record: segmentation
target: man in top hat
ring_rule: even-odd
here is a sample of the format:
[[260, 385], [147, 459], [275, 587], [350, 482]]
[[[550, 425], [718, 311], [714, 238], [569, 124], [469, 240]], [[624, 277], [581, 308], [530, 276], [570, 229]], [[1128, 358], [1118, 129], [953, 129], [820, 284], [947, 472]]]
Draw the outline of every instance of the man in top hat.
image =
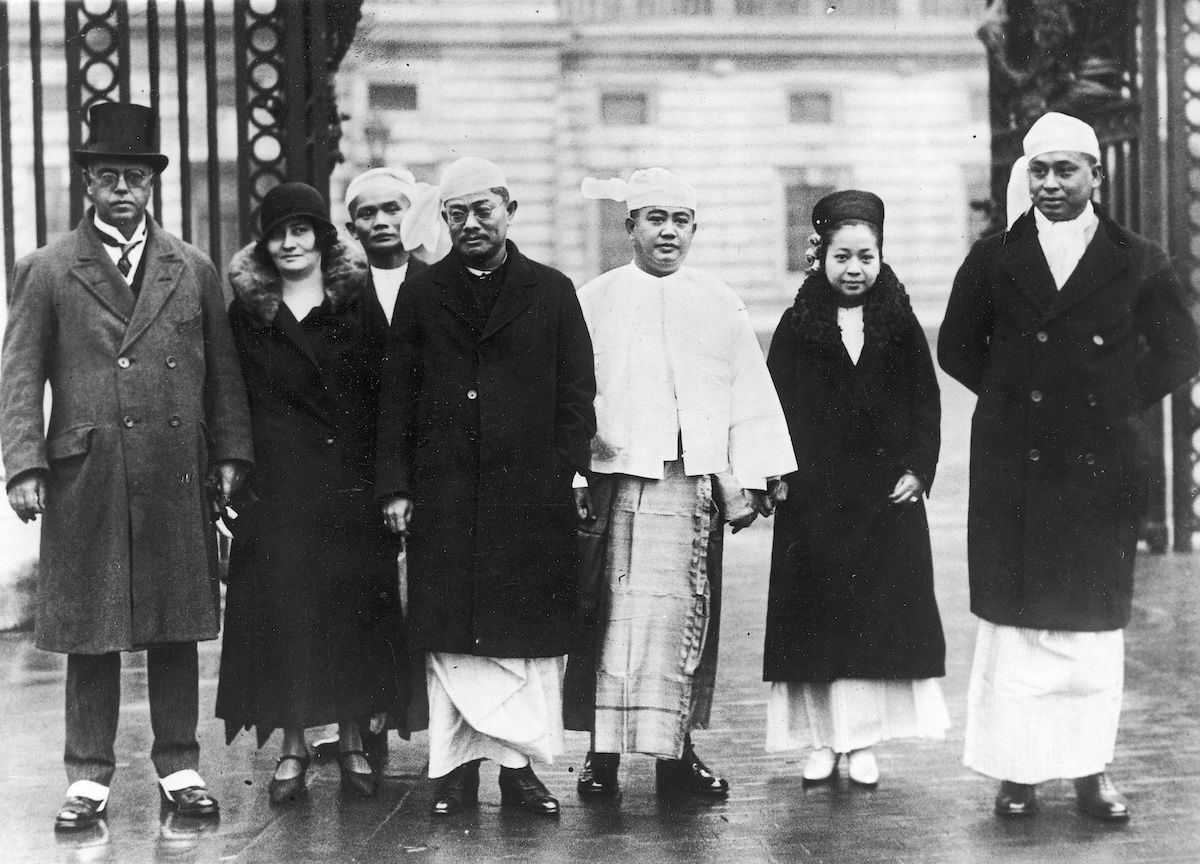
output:
[[[197, 641], [216, 638], [219, 628], [218, 571], [211, 513], [227, 502], [252, 458], [247, 401], [217, 273], [203, 253], [167, 233], [145, 214], [155, 178], [169, 160], [156, 151], [156, 116], [145, 106], [105, 102], [90, 109], [90, 142], [72, 155], [82, 170], [91, 207], [77, 229], [16, 262], [3, 352], [0, 428], [9, 502], [22, 521], [43, 517], [36, 617], [36, 645], [67, 656], [65, 762], [70, 785], [55, 828], [70, 830], [94, 825], [105, 811], [115, 764], [114, 747], [119, 711], [120, 651], [146, 650], [153, 758], [163, 802], [186, 816], [216, 816], [219, 807], [199, 774]], [[44, 424], [43, 397], [46, 383], [53, 389], [49, 427]]]
[[517, 210], [501, 168], [486, 160], [467, 156], [447, 166], [440, 183], [441, 209], [453, 246], [445, 258], [407, 280], [400, 291], [393, 320], [391, 357], [381, 396], [376, 489], [384, 503], [385, 521], [394, 532], [408, 534], [408, 635], [412, 649], [425, 653], [429, 712], [429, 775], [438, 779], [431, 813], [446, 816], [477, 803], [480, 760], [500, 762], [501, 803], [554, 817], [560, 806], [532, 770], [530, 759], [548, 762], [562, 750], [561, 678], [564, 659], [575, 637], [576, 572], [573, 534], [578, 516], [572, 492], [572, 475], [587, 466], [588, 442], [594, 432], [592, 348], [573, 285], [564, 275], [523, 255], [506, 235]]
[[590, 649], [572, 652], [566, 698], [568, 727], [592, 731], [592, 747], [576, 785], [584, 796], [615, 795], [620, 752], [655, 755], [658, 793], [723, 798], [729, 784], [709, 770], [694, 752], [690, 730], [707, 726], [715, 679], [720, 611], [722, 523], [729, 520], [736, 531], [773, 507], [765, 498], [769, 481], [797, 469], [786, 422], [745, 305], [721, 279], [684, 264], [696, 231], [696, 194], [689, 182], [657, 166], [633, 172], [629, 180], [584, 180], [584, 196], [624, 201], [634, 260], [587, 283], [578, 293], [596, 354], [598, 431], [590, 447], [589, 498], [595, 520], [585, 533], [587, 582], [598, 620]]
[[1091, 203], [1102, 180], [1098, 139], [1090, 126], [1074, 117], [1048, 112], [1030, 128], [1010, 188], [1009, 229], [976, 242], [956, 277], [938, 340], [941, 367], [978, 395], [972, 429], [968, 534], [971, 610], [981, 618], [969, 691], [964, 764], [1001, 782], [995, 813], [1012, 818], [1036, 812], [1035, 784], [1054, 778], [1073, 778], [1079, 809], [1092, 818], [1111, 821], [1127, 820], [1130, 808], [1105, 771], [1113, 756], [1123, 688], [1123, 629], [1129, 621], [1140, 512], [1146, 496], [1149, 439], [1143, 413], [1198, 370], [1200, 346], [1183, 290], [1162, 248], [1124, 228]]

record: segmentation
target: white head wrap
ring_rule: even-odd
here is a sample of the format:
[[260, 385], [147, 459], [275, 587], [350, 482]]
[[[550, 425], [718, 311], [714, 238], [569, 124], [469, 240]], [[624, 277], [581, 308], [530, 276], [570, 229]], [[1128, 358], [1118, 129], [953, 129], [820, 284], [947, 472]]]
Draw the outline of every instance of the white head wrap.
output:
[[581, 193], [589, 199], [606, 199], [625, 202], [629, 212], [651, 205], [684, 207], [695, 212], [697, 203], [697, 195], [695, 190], [687, 181], [660, 167], [635, 170], [627, 181], [617, 178], [602, 180], [586, 176], [581, 184]]
[[1101, 157], [1099, 143], [1094, 129], [1083, 120], [1058, 112], [1047, 112], [1033, 124], [1023, 139], [1023, 155], [1014, 162], [1006, 192], [1006, 207], [1007, 223], [1010, 228], [1017, 218], [1029, 209], [1031, 202], [1029, 193], [1028, 172], [1029, 160], [1048, 152], [1063, 151], [1079, 152], [1090, 156], [1099, 163]]
[[402, 168], [381, 167], [368, 170], [355, 177], [347, 187], [344, 200], [350, 219], [354, 218], [353, 208], [354, 201], [367, 191], [378, 191], [394, 193], [407, 199], [411, 205], [403, 216], [400, 228], [401, 242], [405, 249], [412, 251], [423, 247], [431, 254], [436, 254], [443, 229], [439, 211], [438, 189], [432, 185], [417, 181], [411, 172]]
[[507, 181], [501, 169], [493, 162], [477, 157], [463, 157], [450, 164], [444, 171], [440, 183], [439, 190], [441, 202], [466, 194], [499, 187], [508, 188]]

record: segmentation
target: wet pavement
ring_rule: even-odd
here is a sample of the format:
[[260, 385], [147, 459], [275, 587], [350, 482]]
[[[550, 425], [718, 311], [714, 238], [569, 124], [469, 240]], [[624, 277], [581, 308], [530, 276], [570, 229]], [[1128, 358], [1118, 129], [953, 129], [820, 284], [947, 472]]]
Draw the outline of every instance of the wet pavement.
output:
[[726, 593], [720, 676], [711, 729], [694, 735], [700, 756], [731, 780], [732, 796], [720, 804], [656, 799], [650, 758], [628, 756], [622, 768], [623, 795], [616, 802], [584, 803], [574, 793], [574, 776], [587, 746], [586, 735], [571, 733], [566, 758], [539, 773], [564, 806], [557, 822], [500, 809], [495, 766], [484, 768], [479, 811], [437, 822], [426, 814], [432, 786], [424, 776], [425, 736], [391, 741], [392, 754], [380, 797], [366, 801], [341, 797], [336, 764], [315, 763], [309, 774], [310, 796], [292, 808], [269, 807], [265, 792], [279, 741], [259, 751], [245, 733], [226, 748], [221, 725], [213, 717], [219, 644], [206, 643], [201, 650], [202, 769], [223, 807], [220, 821], [213, 824], [161, 815], [149, 755], [151, 741], [142, 654], [126, 656], [117, 773], [105, 825], [81, 836], [55, 837], [51, 821], [66, 785], [61, 763], [64, 658], [33, 649], [29, 634], [0, 635], [0, 827], [0, 863], [13, 864], [67, 862], [238, 862], [242, 864], [340, 864], [344, 862], [624, 862], [894, 862], [900, 864], [1199, 862], [1200, 846], [1200, 596], [1196, 580], [1200, 556], [1140, 556], [1134, 618], [1128, 632], [1125, 704], [1113, 773], [1130, 800], [1134, 818], [1124, 828], [1095, 824], [1076, 813], [1069, 783], [1047, 783], [1040, 789], [1042, 812], [1033, 820], [1003, 823], [990, 815], [994, 783], [961, 767], [965, 693], [976, 620], [968, 613], [965, 564], [966, 426], [972, 402], [957, 385], [945, 384], [945, 452], [930, 507], [938, 593], [947, 635], [946, 697], [954, 724], [945, 742], [890, 742], [878, 749], [882, 780], [875, 791], [852, 788], [846, 780], [805, 790], [799, 780], [805, 754], [767, 755], [762, 751], [767, 687], [759, 680], [771, 526], [761, 523], [727, 541]]

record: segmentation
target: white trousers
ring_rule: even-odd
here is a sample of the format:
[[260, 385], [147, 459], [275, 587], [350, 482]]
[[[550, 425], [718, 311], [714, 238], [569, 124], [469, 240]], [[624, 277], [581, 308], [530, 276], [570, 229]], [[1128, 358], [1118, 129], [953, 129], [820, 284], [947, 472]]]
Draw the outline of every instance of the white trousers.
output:
[[993, 778], [1031, 784], [1058, 778], [1077, 778], [1104, 771], [1113, 758], [1123, 692], [1124, 650], [1123, 631], [1085, 632], [1048, 631], [1002, 626], [980, 621], [969, 689], [963, 765]]
[[566, 657], [532, 658], [495, 658], [438, 652], [426, 654], [427, 688], [429, 707], [429, 777], [441, 777], [465, 762], [487, 758], [509, 768], [520, 768], [535, 760], [551, 764], [554, 756], [564, 752], [561, 687]]

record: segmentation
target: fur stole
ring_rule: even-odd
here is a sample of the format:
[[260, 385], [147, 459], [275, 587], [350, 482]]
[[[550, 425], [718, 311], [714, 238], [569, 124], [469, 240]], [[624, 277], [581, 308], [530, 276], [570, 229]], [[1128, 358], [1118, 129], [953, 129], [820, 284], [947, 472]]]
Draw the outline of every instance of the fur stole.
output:
[[[863, 306], [864, 341], [886, 351], [893, 342], [901, 340], [910, 328], [913, 314], [907, 293], [889, 265], [883, 263], [878, 277]], [[790, 325], [797, 332], [799, 345], [807, 349], [840, 349], [842, 344], [840, 329], [837, 322], [837, 306], [824, 273], [816, 272], [808, 275], [798, 292], [792, 310]]]
[[[282, 300], [282, 280], [266, 258], [256, 251], [256, 244], [252, 243], [237, 252], [230, 261], [229, 277], [235, 298], [261, 326], [269, 327], [273, 322]], [[360, 296], [368, 283], [369, 271], [366, 259], [357, 248], [338, 240], [323, 256], [322, 267], [325, 294], [335, 313]]]

